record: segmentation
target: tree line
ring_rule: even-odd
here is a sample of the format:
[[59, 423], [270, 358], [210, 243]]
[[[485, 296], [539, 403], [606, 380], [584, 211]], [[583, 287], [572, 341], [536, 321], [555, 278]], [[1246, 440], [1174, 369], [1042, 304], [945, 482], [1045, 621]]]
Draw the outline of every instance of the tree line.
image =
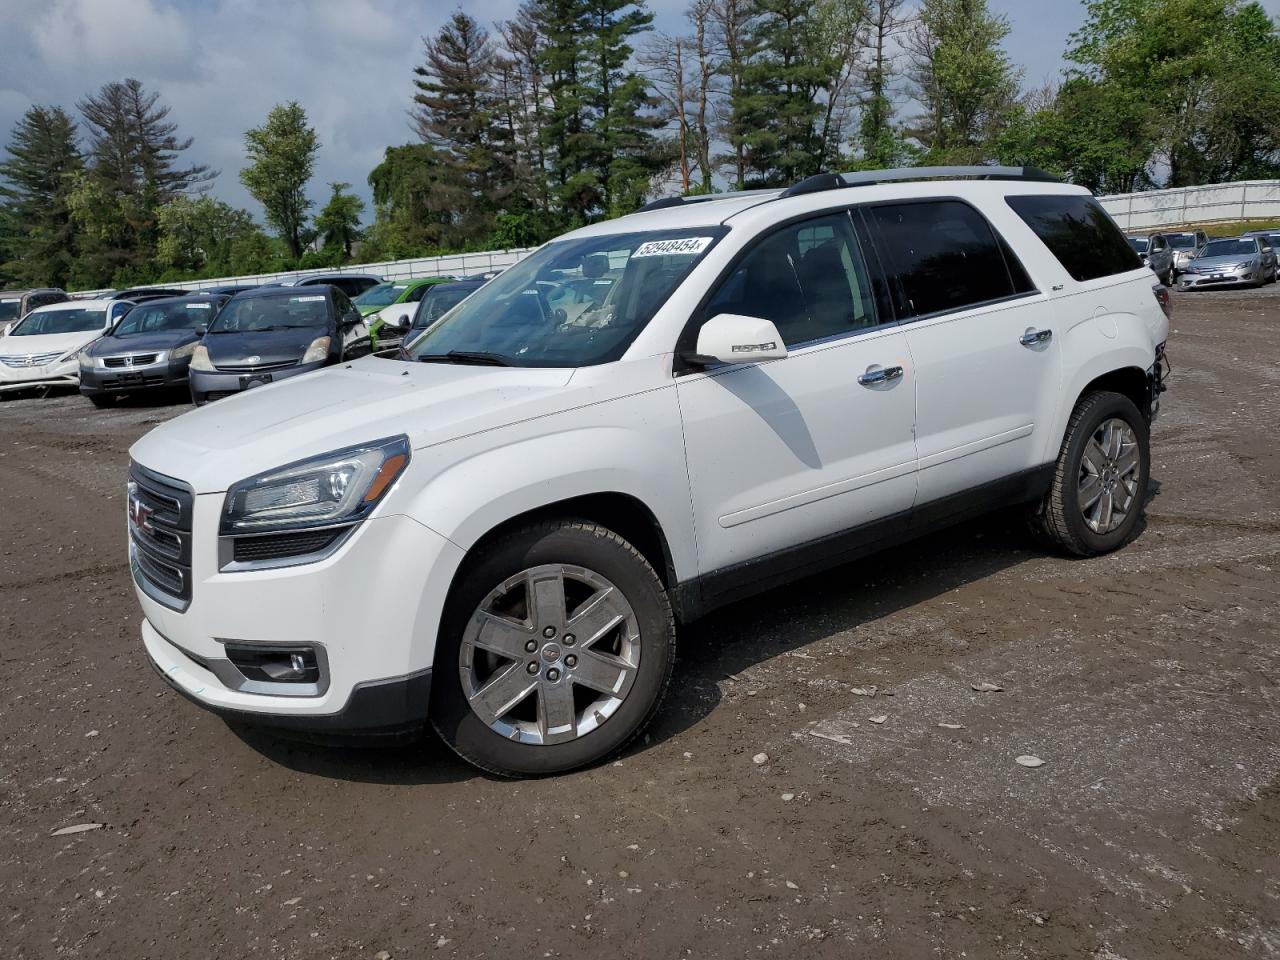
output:
[[60, 107], [33, 106], [14, 127], [0, 170], [0, 284], [94, 287], [269, 271], [539, 243], [571, 227], [632, 211], [653, 195], [786, 185], [818, 172], [909, 165], [996, 163], [1033, 164], [1100, 193], [1274, 176], [1280, 171], [1280, 34], [1259, 3], [1240, 0], [1088, 0], [1084, 25], [1065, 40], [1066, 70], [1050, 83], [1030, 87], [1005, 50], [1010, 24], [978, 0], [691, 0], [679, 32], [657, 33], [643, 0], [527, 0], [512, 19], [485, 25], [460, 9], [424, 43], [408, 114], [414, 141], [388, 148], [368, 179], [375, 205], [370, 226], [363, 228], [364, 204], [345, 183], [332, 183], [327, 201], [317, 212], [308, 192], [320, 143], [299, 103], [281, 104], [246, 134], [241, 182], [263, 207], [265, 224], [206, 193], [217, 172], [184, 159], [190, 147], [158, 96], [132, 78], [108, 84], [76, 105], [77, 116]]

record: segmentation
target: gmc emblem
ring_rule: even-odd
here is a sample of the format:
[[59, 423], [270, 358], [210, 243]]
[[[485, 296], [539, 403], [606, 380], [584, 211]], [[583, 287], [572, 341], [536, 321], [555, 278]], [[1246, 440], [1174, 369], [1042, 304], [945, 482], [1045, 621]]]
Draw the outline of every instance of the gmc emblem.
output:
[[136, 528], [147, 534], [152, 534], [154, 530], [151, 519], [155, 512], [138, 497], [135, 483], [130, 483], [128, 493], [128, 515], [131, 522]]

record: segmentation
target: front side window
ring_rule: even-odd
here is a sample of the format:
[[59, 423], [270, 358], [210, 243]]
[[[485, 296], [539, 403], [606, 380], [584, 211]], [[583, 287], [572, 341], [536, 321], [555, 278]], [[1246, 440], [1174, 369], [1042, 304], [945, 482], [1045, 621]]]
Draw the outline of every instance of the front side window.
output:
[[328, 297], [324, 294], [298, 293], [286, 296], [249, 297], [230, 301], [213, 322], [208, 332], [212, 334], [247, 332], [259, 332], [290, 328], [327, 327], [329, 320]]
[[426, 292], [415, 313], [412, 325], [414, 329], [424, 329], [439, 319], [447, 312], [476, 290], [479, 286], [446, 284], [426, 288]]
[[188, 331], [202, 325], [208, 326], [216, 312], [216, 305], [207, 301], [193, 301], [140, 305], [130, 311], [114, 332], [112, 336], [121, 337], [166, 331]]
[[[1008, 204], [1050, 250], [1073, 279], [1084, 282], [1141, 268], [1141, 261], [1125, 241], [1123, 234], [1102, 207], [1090, 195], [1013, 195], [1006, 198]], [[1179, 247], [1178, 236], [1166, 237], [1174, 248]]]
[[1191, 234], [1174, 234], [1167, 238], [1171, 247], [1178, 250], [1194, 250], [1200, 243], [1199, 238], [1195, 235]]
[[0, 300], [0, 323], [14, 320], [20, 315], [21, 309], [21, 298], [5, 298]]
[[1147, 252], [1149, 247], [1154, 252], [1161, 249], [1158, 240], [1150, 243], [1145, 239], [1139, 238], [1127, 238], [1132, 249], [1139, 254], [1143, 254]]
[[[471, 362], [479, 355], [487, 362], [538, 367], [579, 367], [617, 360], [692, 269], [725, 233], [724, 227], [710, 226], [680, 231], [658, 231], [583, 237], [552, 242], [485, 284], [440, 317], [406, 352], [411, 359]], [[424, 299], [420, 309], [429, 307], [434, 294]]]
[[420, 301], [433, 284], [419, 284], [405, 296], [403, 302], [410, 303], [416, 303]]
[[756, 244], [721, 283], [709, 302], [704, 315], [709, 319], [726, 312], [771, 320], [788, 347], [868, 329], [878, 323], [873, 292], [865, 261], [847, 213], [839, 213], [783, 227]]
[[889, 267], [898, 275], [907, 316], [922, 316], [958, 310], [1007, 298], [1033, 289], [1020, 264], [1004, 247], [984, 218], [967, 204], [953, 199], [910, 203], [877, 205], [867, 209], [867, 216], [876, 224]]
[[28, 336], [51, 335], [100, 330], [106, 325], [106, 309], [104, 304], [98, 306], [54, 309], [28, 314], [24, 320], [10, 330], [9, 336]]

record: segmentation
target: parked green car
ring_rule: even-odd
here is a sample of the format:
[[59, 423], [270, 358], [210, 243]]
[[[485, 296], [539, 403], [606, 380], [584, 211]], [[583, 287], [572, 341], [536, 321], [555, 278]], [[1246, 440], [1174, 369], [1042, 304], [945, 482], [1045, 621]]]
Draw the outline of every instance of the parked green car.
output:
[[[384, 346], [392, 345], [401, 337], [398, 322], [401, 318], [411, 319], [418, 303], [432, 285], [453, 280], [452, 276], [382, 282], [354, 298], [353, 302], [362, 315], [367, 318], [374, 349], [378, 349], [380, 338]], [[379, 338], [379, 333], [388, 323], [395, 329], [387, 329], [385, 335]]]

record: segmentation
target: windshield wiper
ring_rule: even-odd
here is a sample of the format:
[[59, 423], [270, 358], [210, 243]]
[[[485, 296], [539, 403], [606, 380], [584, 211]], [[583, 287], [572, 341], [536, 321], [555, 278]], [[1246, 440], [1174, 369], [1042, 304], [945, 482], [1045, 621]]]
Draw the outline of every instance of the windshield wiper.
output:
[[477, 351], [458, 351], [454, 350], [443, 354], [430, 354], [422, 355], [417, 358], [418, 362], [450, 363], [480, 365], [503, 366], [512, 366], [510, 359], [499, 354]]

